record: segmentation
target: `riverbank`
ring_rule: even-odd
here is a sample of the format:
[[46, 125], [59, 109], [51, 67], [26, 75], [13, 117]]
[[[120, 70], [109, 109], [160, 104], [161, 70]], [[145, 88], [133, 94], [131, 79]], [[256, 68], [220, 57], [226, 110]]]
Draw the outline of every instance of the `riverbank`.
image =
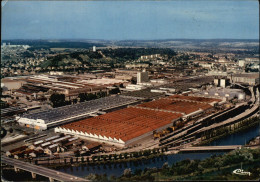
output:
[[[97, 165], [106, 165], [117, 163], [135, 162], [141, 160], [145, 160], [152, 159], [158, 157], [166, 155], [163, 153], [151, 154], [151, 151], [147, 150], [149, 151], [144, 151], [145, 154], [146, 152], [145, 156], [138, 156], [139, 154], [132, 154], [136, 157], [123, 158], [127, 156], [121, 154], [121, 156], [116, 154], [114, 155], [112, 160], [108, 160], [109, 157], [111, 157], [107, 155], [99, 156], [92, 156], [92, 160], [90, 160], [86, 162], [79, 161], [70, 163], [56, 164], [49, 164], [45, 166], [48, 167], [49, 167], [54, 169], [62, 167], [68, 167], [73, 166], [78, 167], [82, 165], [88, 165], [92, 166]], [[143, 155], [144, 154], [140, 154], [141, 155]], [[128, 155], [130, 154], [125, 154]], [[97, 158], [94, 158], [95, 157]]]
[[[212, 156], [203, 160], [195, 159], [196, 160], [189, 159], [183, 160], [179, 162], [169, 165], [169, 163], [165, 163], [159, 168], [146, 168], [142, 170], [132, 170], [128, 168], [124, 170], [123, 174], [119, 177], [108, 177], [104, 175], [95, 175], [91, 174], [86, 178], [96, 181], [103, 181], [107, 180], [116, 181], [141, 181], [145, 180], [154, 181], [162, 181], [185, 180], [260, 180], [260, 165], [259, 167], [260, 159], [260, 149], [240, 149], [219, 156], [215, 155]], [[235, 169], [240, 168], [241, 161], [243, 164], [243, 169], [250, 172], [252, 174], [249, 176], [240, 176], [231, 173]]]
[[206, 140], [201, 141], [200, 143], [195, 145], [195, 146], [199, 146], [208, 145], [213, 142], [220, 139], [233, 134], [245, 131], [256, 126], [259, 126], [260, 124], [260, 119], [257, 117], [252, 118], [250, 119], [254, 122], [251, 123], [247, 122], [248, 124], [245, 125], [237, 128], [233, 130], [229, 131], [230, 130], [227, 130], [223, 132], [219, 135], [208, 139]]
[[125, 169], [131, 168], [132, 171], [139, 170], [143, 170], [146, 168], [161, 168], [161, 167], [166, 161], [170, 164], [176, 163], [176, 162], [188, 159], [190, 159], [194, 160], [199, 159], [201, 160], [209, 157], [212, 155], [220, 155], [224, 153], [222, 152], [217, 152], [213, 153], [212, 152], [208, 153], [196, 153], [192, 154], [186, 153], [186, 154], [164, 155], [155, 158], [138, 160], [134, 161], [126, 162], [115, 163], [111, 163], [96, 165], [98, 164], [92, 165], [83, 164], [79, 166], [62, 167], [58, 167], [54, 169], [56, 170], [68, 173], [77, 176], [84, 177], [90, 174], [97, 174], [101, 175], [106, 174], [109, 178], [109, 176], [113, 176], [118, 177], [122, 175]]

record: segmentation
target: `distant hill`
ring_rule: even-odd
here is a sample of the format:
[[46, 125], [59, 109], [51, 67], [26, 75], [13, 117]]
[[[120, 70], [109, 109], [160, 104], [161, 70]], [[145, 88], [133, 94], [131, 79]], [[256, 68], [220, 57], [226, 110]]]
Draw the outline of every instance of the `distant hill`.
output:
[[66, 54], [60, 54], [53, 57], [50, 57], [40, 65], [42, 68], [53, 67], [59, 67], [72, 66], [76, 65], [79, 66], [83, 64], [88, 64], [88, 62], [94, 59], [99, 59], [103, 57], [100, 53], [96, 52], [84, 51], [86, 52], [77, 52]]
[[100, 62], [101, 61], [105, 62], [110, 61], [116, 60], [118, 62], [122, 62], [131, 60], [135, 60], [139, 59], [142, 55], [147, 55], [156, 54], [167, 55], [170, 57], [176, 56], [176, 52], [171, 49], [163, 48], [165, 49], [159, 48], [148, 48], [150, 49], [143, 48], [119, 48], [117, 49], [102, 49], [102, 53], [89, 51], [76, 52], [64, 54], [60, 54], [53, 57], [50, 57], [44, 62], [41, 65], [42, 68], [53, 67], [60, 67], [71, 66], [75, 65], [79, 66], [84, 64], [89, 65], [96, 61]]
[[98, 47], [114, 46], [123, 47], [136, 47], [157, 48], [199, 48], [197, 47], [206, 48], [214, 47], [217, 48], [255, 48], [259, 47], [259, 39], [172, 39], [150, 40], [116, 40], [82, 39], [75, 39], [53, 40], [28, 40], [19, 39], [15, 40], [2, 40], [2, 44], [4, 42], [14, 44], [24, 44], [29, 45], [35, 48], [90, 48], [94, 45]]
[[224, 48], [228, 47], [228, 48], [232, 47], [237, 48], [250, 48], [259, 47], [259, 40], [255, 39], [205, 39], [167, 39], [163, 40], [123, 40], [114, 42], [115, 45], [120, 46], [129, 46], [150, 47], [165, 47], [172, 48], [176, 47], [181, 48], [194, 48], [203, 47], [201, 48], [208, 47], [213, 47]]
[[2, 42], [9, 42], [12, 44], [24, 44], [32, 46], [31, 50], [45, 48], [43, 49], [58, 48], [84, 48], [88, 49], [95, 45], [95, 46], [100, 47], [126, 48], [168, 48], [176, 50], [193, 51], [201, 51], [226, 52], [234, 52], [234, 51], [238, 53], [242, 51], [246, 51], [246, 53], [253, 54], [258, 54], [259, 50], [259, 39], [174, 39], [152, 40], [112, 40], [90, 39], [68, 39], [64, 40], [2, 40]]
[[9, 44], [16, 45], [28, 45], [32, 47], [31, 49], [39, 49], [44, 48], [42, 49], [59, 48], [84, 48], [88, 49], [94, 46], [100, 47], [104, 47], [105, 45], [97, 43], [82, 42], [80, 41], [74, 40], [68, 41], [70, 40], [2, 40], [2, 42], [11, 43]]

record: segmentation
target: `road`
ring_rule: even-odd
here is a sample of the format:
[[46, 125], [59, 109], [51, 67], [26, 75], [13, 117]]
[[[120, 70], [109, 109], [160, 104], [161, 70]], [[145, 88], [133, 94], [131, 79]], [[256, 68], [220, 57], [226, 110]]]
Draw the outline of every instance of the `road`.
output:
[[15, 159], [9, 158], [5, 156], [1, 156], [2, 162], [3, 163], [14, 166], [20, 169], [30, 172], [32, 172], [39, 175], [54, 179], [60, 181], [79, 181], [77, 182], [86, 181], [90, 181], [79, 177], [78, 177], [68, 174], [61, 172], [56, 171], [51, 169], [25, 162]]
[[227, 146], [206, 146], [192, 147], [188, 147], [178, 150], [181, 151], [217, 151], [221, 150], [219, 151], [226, 150], [232, 150], [237, 149], [242, 147], [242, 145], [231, 145]]
[[215, 123], [207, 127], [205, 127], [195, 132], [197, 132], [197, 133], [206, 131], [207, 130], [208, 130], [222, 126], [232, 122], [240, 120], [242, 118], [248, 117], [248, 118], [259, 110], [259, 106], [260, 105], [256, 104], [250, 109], [249, 109], [242, 113], [232, 118], [230, 118], [220, 123]]

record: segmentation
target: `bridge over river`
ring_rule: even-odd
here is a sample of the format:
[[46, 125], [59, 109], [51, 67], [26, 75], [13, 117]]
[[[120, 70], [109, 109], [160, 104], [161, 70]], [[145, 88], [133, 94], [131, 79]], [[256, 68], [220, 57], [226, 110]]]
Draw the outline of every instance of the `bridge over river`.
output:
[[60, 181], [72, 181], [77, 182], [90, 181], [79, 177], [78, 177], [68, 174], [61, 172], [56, 171], [45, 167], [39, 166], [26, 162], [25, 162], [15, 159], [10, 158], [5, 156], [1, 156], [2, 162], [3, 163], [13, 166], [14, 166], [15, 171], [19, 171], [19, 169], [21, 169], [32, 173], [32, 177], [35, 178], [36, 178], [36, 174], [43, 176], [48, 177], [51, 182], [55, 180]]

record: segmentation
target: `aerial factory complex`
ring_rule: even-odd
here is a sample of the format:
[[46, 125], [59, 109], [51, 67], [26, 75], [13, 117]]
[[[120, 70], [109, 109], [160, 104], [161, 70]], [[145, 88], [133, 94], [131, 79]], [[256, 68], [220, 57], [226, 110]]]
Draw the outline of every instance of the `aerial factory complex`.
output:
[[[2, 48], [2, 53], [11, 57], [19, 57], [25, 61], [12, 68], [13, 59], [5, 59], [2, 70], [1, 87], [2, 91], [1, 104], [1, 126], [2, 159], [8, 164], [32, 173], [33, 178], [38, 174], [48, 177], [50, 181], [54, 180], [74, 179], [75, 177], [63, 175], [58, 175], [54, 170], [47, 174], [40, 173], [33, 167], [27, 166], [22, 162], [29, 162], [39, 167], [57, 165], [68, 165], [86, 163], [94, 164], [101, 161], [105, 162], [109, 160], [123, 160], [140, 154], [144, 155], [175, 154], [181, 152], [212, 151], [228, 151], [242, 147], [237, 145], [225, 146], [208, 146], [198, 147], [215, 139], [243, 129], [257, 126], [259, 114], [259, 59], [255, 56], [220, 51], [214, 54], [207, 50], [177, 51], [167, 48], [127, 48], [109, 47], [110, 43], [105, 41], [106, 45], [84, 48], [65, 49], [62, 53], [58, 50], [42, 49], [38, 51], [30, 50], [27, 45], [11, 47], [6, 43]], [[19, 72], [19, 65], [30, 67], [29, 71]], [[28, 59], [21, 56], [26, 53], [32, 53]], [[21, 161], [21, 166], [15, 166], [15, 160]], [[13, 56], [14, 50], [18, 52]]]
[[0, 112], [1, 120], [1, 181], [28, 181], [71, 182], [98, 181], [102, 182], [161, 181], [260, 181], [260, 75], [259, 24], [259, 4], [258, 0], [196, 1], [185, 0], [179, 1], [106, 1], [50, 1], [2, 0], [1, 5], [1, 80]]

